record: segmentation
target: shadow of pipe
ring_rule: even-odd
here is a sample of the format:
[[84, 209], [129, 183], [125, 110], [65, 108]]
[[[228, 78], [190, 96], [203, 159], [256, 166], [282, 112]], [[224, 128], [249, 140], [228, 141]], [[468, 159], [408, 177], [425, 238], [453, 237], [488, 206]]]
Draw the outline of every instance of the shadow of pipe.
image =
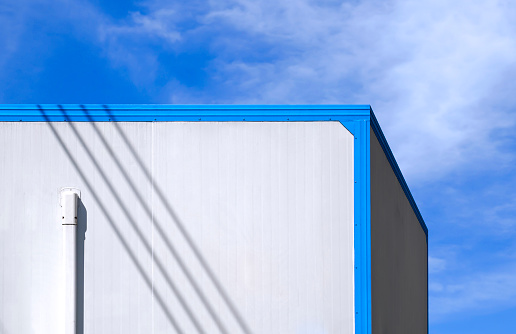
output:
[[151, 280], [145, 271], [127, 242], [121, 233], [119, 229], [90, 182], [67, 147], [43, 109], [39, 104], [37, 107], [45, 120], [51, 131], [73, 166], [86, 186], [95, 202], [96, 202], [100, 210], [105, 217], [117, 238], [142, 277], [148, 287], [153, 293], [160, 307], [171, 324], [178, 333], [184, 333], [175, 318], [167, 307], [162, 297], [153, 287]]
[[[199, 262], [215, 287], [219, 294], [223, 299], [233, 316], [237, 321], [240, 327], [244, 333], [248, 334], [252, 333], [244, 319], [240, 314], [234, 304], [229, 297], [214, 273], [211, 269], [193, 240], [189, 234], [173, 208], [167, 200], [159, 185], [155, 184], [152, 175], [149, 171], [122, 129], [118, 123], [116, 118], [111, 112], [108, 106], [104, 104], [103, 108], [109, 116], [117, 132], [123, 140], [126, 146], [149, 182], [154, 185], [154, 190], [158, 197], [165, 207], [166, 210], [185, 240]], [[164, 233], [160, 233], [162, 237], [167, 244], [170, 243]], [[81, 106], [84, 112], [86, 109], [82, 106]]]
[[81, 105], [81, 108], [90, 122], [90, 124], [101, 141], [103, 145], [118, 168], [140, 204], [149, 218], [154, 220], [154, 226], [164, 242], [169, 251], [172, 255], [187, 278], [193, 288], [217, 326], [222, 333], [228, 333], [225, 327], [220, 320], [218, 316], [202, 290], [199, 286], [180, 255], [171, 242], [166, 236], [166, 233], [159, 220], [153, 214], [151, 209], [135, 186], [127, 172], [120, 161], [117, 154], [113, 150], [95, 123], [85, 107]]
[[[148, 240], [145, 237], [138, 224], [130, 214], [130, 208], [122, 201], [122, 197], [117, 191], [101, 167], [81, 135], [77, 130], [73, 122], [68, 122], [68, 124], [74, 134], [85, 151], [88, 157], [93, 164], [116, 201], [133, 230], [137, 235], [147, 251], [152, 257], [153, 261], [165, 279], [168, 285], [172, 290], [193, 324], [199, 333], [205, 333], [199, 321], [181, 293], [179, 289], [168, 274], [165, 267], [156, 253], [153, 253], [152, 247]], [[58, 107], [67, 121], [69, 118], [62, 106], [58, 104]]]
[[78, 203], [77, 218], [77, 235], [76, 240], [77, 248], [76, 261], [77, 269], [76, 294], [77, 298], [76, 313], [76, 334], [84, 334], [84, 279], [85, 281], [84, 272], [84, 259], [85, 243], [87, 227], [87, 211], [82, 201], [79, 199]]

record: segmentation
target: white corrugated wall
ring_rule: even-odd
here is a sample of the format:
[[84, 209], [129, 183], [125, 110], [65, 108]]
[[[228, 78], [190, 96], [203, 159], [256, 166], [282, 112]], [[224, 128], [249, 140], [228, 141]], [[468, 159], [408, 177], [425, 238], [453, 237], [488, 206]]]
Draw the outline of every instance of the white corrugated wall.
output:
[[0, 126], [0, 176], [2, 209], [0, 213], [0, 333], [55, 333], [60, 331], [63, 322], [61, 225], [59, 221], [58, 189], [64, 186], [79, 187], [82, 193], [79, 221], [78, 333], [220, 333], [352, 333], [354, 320], [353, 257], [353, 136], [339, 122], [228, 122], [28, 123], [2, 122]]

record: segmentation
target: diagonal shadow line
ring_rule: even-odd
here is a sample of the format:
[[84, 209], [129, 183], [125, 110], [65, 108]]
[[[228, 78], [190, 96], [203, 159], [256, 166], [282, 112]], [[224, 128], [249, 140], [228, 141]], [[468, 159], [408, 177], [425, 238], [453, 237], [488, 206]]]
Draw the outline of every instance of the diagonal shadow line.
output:
[[151, 174], [119, 125], [115, 117], [107, 105], [102, 106], [109, 116], [117, 131], [124, 141], [145, 176], [154, 186], [154, 190], [165, 207], [168, 213], [193, 252], [197, 259], [199, 261], [220, 295], [224, 300], [229, 309], [237, 321], [244, 333], [248, 334], [252, 334], [252, 332], [243, 318], [227, 294], [194, 242], [176, 213], [157, 184], [155, 184]]
[[126, 182], [130, 187], [149, 218], [154, 220], [154, 225], [164, 241], [167, 247], [174, 257], [187, 278], [203, 303], [219, 329], [223, 333], [228, 333], [215, 311], [202, 291], [178, 252], [171, 242], [166, 236], [166, 232], [160, 224], [158, 220], [154, 217], [151, 209], [145, 201], [130, 178], [125, 168], [124, 168], [117, 155], [113, 150], [87, 110], [85, 106], [81, 105], [82, 110], [86, 116], [95, 132], [122, 174]]
[[[139, 272], [150, 290], [154, 291], [151, 279], [148, 276], [127, 242], [123, 236], [106, 208], [95, 191], [94, 188], [78, 164], [53, 125], [49, 118], [44, 111], [42, 107], [39, 105], [37, 106], [56, 139], [83, 181], [97, 204], [108, 221], [110, 226]], [[168, 309], [163, 299], [158, 292], [153, 292], [160, 306], [163, 310], [168, 319], [178, 333], [184, 334], [177, 321]]]
[[[58, 107], [65, 118], [68, 122], [69, 127], [70, 127], [86, 152], [88, 156], [101, 176], [104, 182], [107, 186], [135, 232], [138, 236], [143, 244], [147, 252], [152, 255], [153, 254], [151, 245], [149, 244], [135, 220], [130, 216], [128, 207], [124, 204], [121, 198], [97, 161], [82, 137], [77, 130], [73, 122], [69, 122], [69, 118], [64, 109], [60, 104]], [[202, 327], [179, 290], [166, 271], [164, 266], [155, 253], [153, 259], [158, 268], [164, 277], [168, 284], [175, 294], [179, 302], [186, 312], [199, 333], [205, 333]]]

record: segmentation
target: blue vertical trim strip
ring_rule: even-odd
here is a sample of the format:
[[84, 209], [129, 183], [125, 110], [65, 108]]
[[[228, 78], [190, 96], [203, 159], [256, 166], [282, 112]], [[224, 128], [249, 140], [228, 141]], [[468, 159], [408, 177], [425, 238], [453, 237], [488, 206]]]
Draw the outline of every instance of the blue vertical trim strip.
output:
[[363, 197], [363, 163], [362, 159], [363, 153], [363, 136], [360, 130], [360, 125], [357, 121], [355, 135], [354, 165], [355, 164], [354, 172], [355, 182], [355, 205], [354, 209], [355, 221], [355, 233], [354, 237], [355, 249], [355, 326], [355, 334], [363, 334], [367, 333], [367, 323], [366, 319], [367, 311], [366, 305], [367, 289], [366, 279], [367, 275], [366, 268], [366, 258], [365, 249], [366, 231], [363, 216], [364, 218], [363, 208], [364, 204]]
[[354, 177], [355, 181], [354, 190], [354, 221], [355, 283], [355, 334], [371, 334], [371, 282], [370, 225], [371, 221], [370, 206], [370, 126], [369, 117], [365, 117], [351, 122], [342, 120], [340, 121], [349, 131], [353, 133], [355, 138], [354, 151]]
[[360, 122], [354, 121], [347, 121], [341, 120], [342, 125], [350, 131], [354, 136], [354, 150], [353, 154], [354, 164], [354, 252], [354, 274], [355, 322], [355, 334], [361, 334], [366, 333], [364, 330], [366, 312], [366, 285], [364, 281], [367, 276], [365, 271], [366, 265], [366, 255], [364, 251], [365, 236], [366, 232], [364, 228], [363, 217], [363, 203], [362, 197], [363, 171], [362, 173], [363, 163], [361, 158], [363, 155], [363, 137], [360, 130]]
[[361, 193], [359, 199], [363, 216], [361, 220], [363, 227], [364, 234], [362, 235], [361, 246], [361, 251], [364, 254], [363, 271], [365, 273], [363, 299], [364, 304], [363, 309], [364, 314], [363, 321], [363, 334], [371, 334], [372, 329], [371, 306], [371, 223], [370, 190], [370, 120], [360, 121], [360, 130], [361, 154], [360, 158], [361, 164], [360, 172], [362, 173], [359, 182], [361, 182]]
[[362, 121], [363, 129], [363, 138], [365, 154], [364, 183], [365, 198], [366, 208], [365, 212], [366, 216], [365, 220], [366, 228], [366, 244], [365, 248], [366, 256], [367, 288], [366, 286], [367, 294], [367, 333], [372, 334], [372, 308], [371, 285], [371, 202], [370, 169], [370, 120]]

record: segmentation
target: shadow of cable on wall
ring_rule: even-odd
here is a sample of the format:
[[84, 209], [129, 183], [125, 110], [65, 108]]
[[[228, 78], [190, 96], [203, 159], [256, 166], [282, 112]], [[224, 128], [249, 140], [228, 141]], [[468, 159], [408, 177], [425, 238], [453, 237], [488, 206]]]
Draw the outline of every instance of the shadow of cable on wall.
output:
[[86, 186], [89, 192], [107, 221], [126, 252], [133, 263], [149, 289], [149, 290], [154, 291], [154, 296], [160, 307], [163, 311], [171, 324], [178, 333], [184, 333], [176, 319], [167, 307], [159, 292], [153, 289], [152, 281], [146, 272], [129, 245], [127, 241], [123, 236], [120, 230], [99, 196], [84, 172], [80, 167], [54, 126], [42, 108], [38, 105], [40, 111], [51, 131], [73, 166]]
[[[154, 217], [151, 209], [136, 188], [119, 158], [97, 126], [86, 108], [81, 106], [83, 112], [89, 121], [95, 133], [99, 138], [136, 198], [148, 217], [154, 220], [154, 227], [184, 274], [221, 333], [228, 333], [223, 323], [178, 252], [166, 234], [159, 220]], [[246, 323], [234, 305], [190, 236], [162, 192], [159, 186], [155, 184], [151, 174], [119, 125], [107, 106], [103, 106], [106, 112], [114, 122], [112, 123], [148, 181], [152, 184], [153, 188], [159, 199], [164, 205], [171, 219], [177, 227], [198, 261], [230, 311], [241, 329], [245, 333], [251, 333]], [[62, 106], [58, 106], [69, 126], [98, 172], [124, 214], [131, 227], [142, 243], [149, 254], [153, 254], [153, 261], [188, 316], [191, 322], [199, 333], [205, 333], [203, 327], [168, 273], [160, 258], [153, 252], [151, 244], [145, 237], [136, 221], [129, 213], [129, 209], [122, 200], [109, 178], [101, 167], [91, 151]], [[165, 302], [152, 283], [152, 282], [121, 233], [118, 227], [93, 188], [85, 173], [81, 169], [52, 123], [41, 106], [38, 106], [50, 129], [95, 200], [119, 240], [149, 288], [153, 291], [156, 299], [170, 322], [179, 334], [183, 332], [176, 319], [167, 307]], [[77, 326], [82, 330], [83, 316], [79, 314]], [[80, 279], [84, 279], [83, 275], [79, 271]], [[77, 309], [83, 311], [83, 306]]]
[[[118, 123], [116, 118], [111, 112], [108, 106], [104, 105], [104, 109], [112, 121], [117, 132], [123, 140], [124, 143], [137, 163], [140, 169], [146, 178], [153, 186], [154, 191], [164, 206], [171, 219], [178, 229], [211, 281], [214, 286], [226, 304], [228, 308], [244, 333], [250, 334], [251, 332], [247, 324], [231, 300], [198, 248], [182, 222], [166, 198], [159, 185], [154, 182], [152, 175], [149, 171], [124, 132]], [[159, 228], [160, 235], [164, 240], [167, 246], [171, 248], [171, 243], [163, 229], [156, 220], [156, 228]], [[84, 106], [80, 106], [92, 124], [94, 124], [92, 118], [89, 114]], [[123, 172], [125, 178], [127, 173]], [[118, 162], [117, 165], [121, 166]], [[196, 282], [193, 279], [191, 281]]]

